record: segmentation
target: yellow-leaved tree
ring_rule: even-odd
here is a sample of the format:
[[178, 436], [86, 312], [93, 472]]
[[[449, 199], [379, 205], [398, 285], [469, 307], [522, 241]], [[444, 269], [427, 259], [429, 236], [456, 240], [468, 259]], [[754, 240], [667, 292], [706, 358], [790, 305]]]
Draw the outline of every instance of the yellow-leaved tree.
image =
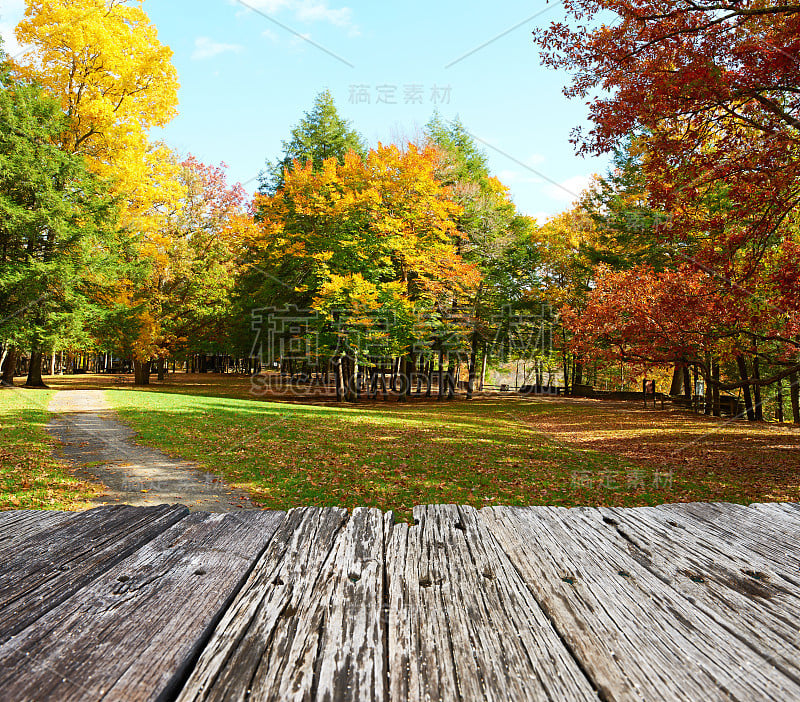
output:
[[[156, 30], [142, 8], [142, 0], [26, 0], [25, 16], [15, 29], [18, 42], [31, 48], [13, 62], [13, 71], [20, 79], [34, 81], [59, 102], [70, 120], [59, 145], [67, 151], [84, 156], [91, 171], [110, 182], [120, 204], [120, 228], [132, 239], [129, 250], [134, 258], [152, 259], [154, 271], [158, 268], [158, 256], [168, 248], [161, 226], [164, 212], [175, 208], [186, 192], [180, 181], [180, 165], [164, 145], [149, 143], [148, 130], [165, 125], [176, 114], [178, 83], [170, 49], [159, 42]], [[125, 324], [116, 325], [123, 336], [115, 345], [130, 352], [139, 366], [152, 356], [157, 331], [147, 305], [140, 304], [150, 286], [140, 275], [129, 280], [119, 280], [116, 299], [130, 312]]]
[[[431, 354], [436, 339], [454, 331], [446, 321], [455, 309], [462, 309], [480, 283], [480, 271], [458, 252], [463, 238], [455, 223], [461, 209], [451, 198], [451, 191], [435, 177], [439, 153], [434, 147], [379, 145], [363, 158], [351, 150], [340, 163], [334, 158], [325, 160], [316, 172], [310, 160], [284, 172], [284, 183], [273, 195], [256, 197], [260, 237], [252, 241], [250, 260], [257, 264], [262, 277], [252, 298], [265, 300], [271, 305], [290, 304], [320, 312], [335, 332], [324, 345], [337, 370], [337, 395], [353, 399], [355, 391], [355, 367], [380, 352], [399, 358], [403, 400], [409, 386], [408, 379], [423, 353]], [[394, 320], [385, 339], [361, 333], [373, 325], [368, 316]]]
[[[543, 298], [559, 312], [567, 305], [575, 309], [582, 308], [589, 292], [593, 274], [591, 262], [586, 255], [586, 247], [595, 243], [597, 238], [596, 225], [589, 214], [578, 205], [551, 219], [533, 232], [532, 241], [538, 255]], [[567, 330], [560, 322], [554, 339], [561, 350], [561, 359], [565, 389], [574, 384], [581, 385], [583, 381], [583, 367], [581, 361], [570, 353]]]
[[17, 26], [16, 35], [19, 42], [32, 48], [13, 63], [19, 78], [34, 80], [50, 95], [59, 99], [70, 120], [70, 129], [63, 136], [63, 147], [69, 151], [83, 154], [97, 175], [112, 176], [122, 185], [131, 186], [141, 174], [141, 159], [148, 150], [147, 132], [153, 126], [163, 126], [175, 116], [177, 104], [177, 74], [171, 62], [172, 50], [159, 42], [156, 30], [141, 7], [141, 0], [27, 0], [24, 19]]

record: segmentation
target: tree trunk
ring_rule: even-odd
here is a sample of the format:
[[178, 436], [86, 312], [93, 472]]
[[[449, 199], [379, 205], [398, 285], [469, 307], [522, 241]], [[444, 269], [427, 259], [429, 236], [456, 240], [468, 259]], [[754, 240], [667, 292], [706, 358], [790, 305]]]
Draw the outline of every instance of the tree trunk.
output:
[[354, 402], [357, 400], [357, 396], [355, 372], [355, 359], [348, 357], [343, 357], [342, 362], [344, 390], [345, 401]]
[[377, 370], [375, 365], [371, 365], [368, 371], [367, 394], [367, 399], [372, 399], [373, 397], [377, 397]]
[[425, 397], [430, 399], [432, 392], [432, 384], [434, 369], [434, 359], [432, 355], [429, 361], [428, 361], [426, 370], [427, 372], [427, 383]]
[[473, 331], [471, 350], [469, 359], [468, 378], [466, 399], [472, 399], [476, 375], [476, 367], [478, 347], [479, 340], [477, 330]]
[[455, 377], [456, 369], [454, 355], [448, 353], [448, 368], [446, 376], [447, 390], [447, 400], [451, 400], [454, 399], [455, 393]]
[[334, 374], [334, 378], [336, 393], [336, 398], [337, 402], [342, 402], [344, 397], [342, 385], [342, 360], [340, 356], [333, 359]]
[[487, 366], [488, 358], [488, 345], [484, 343], [481, 371], [480, 379], [479, 384], [479, 391], [483, 392], [484, 386]]
[[744, 383], [743, 388], [743, 392], [746, 414], [748, 421], [755, 421], [755, 414], [752, 402], [746, 361], [743, 356], [737, 356], [736, 359], [741, 381]]
[[793, 419], [793, 423], [800, 424], [800, 380], [797, 372], [792, 372], [789, 377], [790, 381], [790, 396]]
[[8, 350], [2, 368], [2, 378], [0, 381], [1, 386], [15, 386], [13, 381], [15, 373], [17, 358], [17, 349], [12, 345]]
[[32, 351], [30, 357], [30, 362], [28, 370], [28, 374], [25, 387], [43, 388], [47, 387], [42, 378], [42, 374], [43, 352], [39, 351]]
[[[754, 406], [754, 412], [756, 421], [763, 421], [763, 406], [761, 394], [761, 386], [756, 382], [753, 384]], [[753, 372], [752, 379], [755, 381], [760, 380], [759, 361], [758, 356], [753, 356]]]
[[159, 357], [157, 363], [157, 379], [162, 382], [165, 378], [166, 370], [166, 363], [164, 357]]
[[779, 423], [784, 423], [783, 405], [782, 380], [779, 379], [776, 384], [776, 393], [775, 397], [776, 403], [776, 418]]
[[134, 369], [134, 384], [140, 386], [149, 385], [150, 379], [151, 365], [151, 361], [139, 361], [134, 359], [133, 363]]
[[402, 356], [399, 360], [397, 385], [398, 395], [397, 402], [406, 402], [410, 385], [410, 374], [409, 370], [410, 364], [407, 356]]
[[690, 371], [688, 363], [684, 363], [682, 367], [684, 394], [685, 399], [691, 403], [692, 400], [693, 390], [691, 383]]
[[705, 359], [706, 362], [703, 371], [705, 389], [704, 396], [704, 414], [711, 415], [713, 410], [713, 398], [711, 378], [711, 365], [712, 363], [710, 354], [707, 353]]
[[440, 349], [439, 354], [438, 379], [438, 395], [437, 399], [441, 401], [444, 397], [444, 351]]
[[719, 363], [718, 359], [714, 358], [711, 363], [711, 372], [713, 384], [712, 391], [712, 412], [715, 417], [721, 417], [720, 392], [719, 388], [720, 374]]
[[683, 382], [683, 377], [682, 364], [676, 363], [674, 367], [672, 380], [669, 392], [670, 396], [676, 396], [681, 394]]

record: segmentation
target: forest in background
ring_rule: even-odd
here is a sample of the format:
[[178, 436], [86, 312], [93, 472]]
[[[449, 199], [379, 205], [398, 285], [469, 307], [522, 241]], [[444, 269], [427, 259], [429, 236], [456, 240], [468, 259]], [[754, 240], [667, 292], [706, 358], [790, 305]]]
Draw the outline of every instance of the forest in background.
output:
[[[798, 399], [800, 274], [798, 219], [798, 53], [800, 9], [776, 2], [712, 3], [566, 0], [564, 18], [534, 36], [545, 63], [574, 76], [566, 94], [589, 101], [593, 128], [575, 135], [576, 147], [588, 153], [614, 152], [614, 167], [594, 181], [569, 210], [540, 225], [516, 210], [507, 188], [490, 173], [486, 159], [461, 122], [434, 115], [416, 143], [368, 145], [353, 127], [339, 117], [330, 94], [323, 91], [284, 142], [284, 153], [268, 162], [255, 198], [226, 180], [224, 165], [206, 165], [148, 137], [177, 113], [177, 79], [169, 48], [162, 45], [140, 4], [89, 0], [30, 1], [16, 36], [35, 52], [2, 63], [0, 78], [0, 331], [3, 384], [24, 368], [29, 386], [40, 386], [48, 369], [115, 369], [109, 359], [129, 363], [139, 385], [177, 365], [200, 372], [228, 368], [250, 373], [273, 367], [300, 378], [330, 372], [340, 399], [354, 400], [363, 381], [376, 392], [386, 370], [400, 399], [435, 378], [439, 396], [452, 396], [461, 382], [470, 396], [486, 362], [525, 358], [539, 386], [556, 370], [565, 392], [624, 373], [671, 373], [670, 394], [692, 396], [702, 380], [707, 413], [718, 414], [725, 393], [740, 394], [749, 420], [774, 415], [800, 422]], [[609, 12], [619, 19], [612, 24], [591, 21]]]

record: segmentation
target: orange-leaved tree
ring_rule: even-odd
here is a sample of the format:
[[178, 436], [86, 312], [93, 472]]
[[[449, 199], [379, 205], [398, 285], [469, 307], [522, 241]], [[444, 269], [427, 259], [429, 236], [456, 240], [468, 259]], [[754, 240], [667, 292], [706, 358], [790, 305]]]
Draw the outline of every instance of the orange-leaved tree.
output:
[[[478, 283], [480, 273], [459, 254], [460, 235], [454, 222], [460, 208], [452, 201], [449, 190], [436, 179], [438, 151], [431, 147], [380, 145], [363, 159], [351, 151], [340, 165], [335, 159], [326, 160], [316, 173], [311, 163], [297, 164], [285, 174], [285, 184], [271, 196], [257, 196], [255, 204], [261, 233], [253, 243], [253, 264], [258, 269], [253, 280], [256, 298], [270, 305], [293, 304], [300, 308], [325, 310], [335, 322], [328, 298], [339, 296], [343, 288], [363, 289], [366, 284], [385, 305], [395, 304], [400, 296], [417, 317], [416, 330], [433, 323]], [[403, 363], [413, 364], [414, 346], [427, 343], [423, 333], [403, 343]], [[335, 349], [327, 349], [336, 359], [342, 355]]]

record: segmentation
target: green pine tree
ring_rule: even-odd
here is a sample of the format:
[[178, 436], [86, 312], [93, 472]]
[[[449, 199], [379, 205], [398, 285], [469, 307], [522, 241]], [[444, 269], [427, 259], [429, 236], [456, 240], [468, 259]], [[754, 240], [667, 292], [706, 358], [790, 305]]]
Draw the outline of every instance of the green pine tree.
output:
[[39, 88], [14, 81], [5, 66], [0, 66], [0, 338], [8, 349], [24, 348], [30, 351], [31, 359], [28, 385], [42, 386], [41, 367], [43, 353], [52, 350], [60, 339], [78, 332], [89, 306], [88, 289], [99, 276], [91, 273], [93, 260], [101, 251], [110, 249], [102, 243], [112, 229], [113, 205], [101, 182], [87, 172], [81, 157], [61, 151], [56, 143], [66, 126], [66, 117], [55, 101], [44, 96]]
[[284, 170], [291, 168], [295, 160], [303, 164], [311, 160], [315, 170], [321, 167], [325, 159], [336, 158], [339, 163], [343, 163], [345, 155], [352, 150], [363, 157], [366, 153], [367, 149], [362, 137], [351, 127], [349, 122], [341, 117], [337, 110], [331, 93], [326, 89], [316, 97], [313, 107], [291, 132], [291, 139], [282, 142], [284, 153], [282, 157], [275, 162], [268, 162], [266, 170], [260, 176], [260, 191], [273, 194], [283, 183]]

